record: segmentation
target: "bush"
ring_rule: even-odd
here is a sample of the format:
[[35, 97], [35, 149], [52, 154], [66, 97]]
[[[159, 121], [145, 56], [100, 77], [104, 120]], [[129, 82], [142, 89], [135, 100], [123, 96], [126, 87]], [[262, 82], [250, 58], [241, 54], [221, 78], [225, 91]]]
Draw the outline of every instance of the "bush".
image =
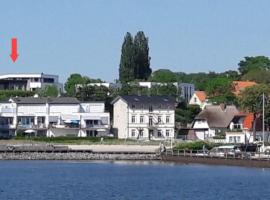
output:
[[203, 148], [204, 147], [209, 150], [213, 148], [215, 145], [215, 144], [202, 141], [196, 141], [192, 142], [188, 142], [180, 143], [175, 146], [175, 150], [196, 150], [194, 151], [198, 150], [202, 150]]

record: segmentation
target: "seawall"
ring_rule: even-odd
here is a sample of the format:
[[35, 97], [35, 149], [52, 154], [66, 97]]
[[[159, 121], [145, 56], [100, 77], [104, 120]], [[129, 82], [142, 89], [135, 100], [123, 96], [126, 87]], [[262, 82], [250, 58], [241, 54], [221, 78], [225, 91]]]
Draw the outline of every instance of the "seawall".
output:
[[59, 152], [1, 152], [0, 155], [0, 160], [160, 160], [160, 156], [158, 154], [150, 153], [118, 153], [120, 152], [114, 153], [104, 153], [82, 152], [67, 152], [63, 153]]

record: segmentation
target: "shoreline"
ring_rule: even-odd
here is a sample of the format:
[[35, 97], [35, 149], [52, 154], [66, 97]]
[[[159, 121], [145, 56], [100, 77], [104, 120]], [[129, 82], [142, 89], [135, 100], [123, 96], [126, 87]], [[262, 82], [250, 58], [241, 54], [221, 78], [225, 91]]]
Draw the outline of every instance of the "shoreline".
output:
[[160, 156], [158, 154], [152, 153], [145, 153], [141, 152], [141, 153], [134, 152], [130, 153], [124, 152], [107, 153], [101, 152], [103, 153], [91, 152], [64, 152], [66, 153], [60, 152], [10, 152], [6, 152], [4, 153], [0, 153], [0, 160], [102, 160], [106, 161], [123, 160], [140, 160], [144, 161], [161, 160]]
[[249, 159], [245, 159], [221, 158], [199, 157], [179, 156], [165, 155], [161, 155], [161, 161], [165, 162], [169, 162], [185, 164], [197, 164], [223, 166], [235, 166], [242, 167], [261, 168], [270, 168], [270, 160], [261, 160]]

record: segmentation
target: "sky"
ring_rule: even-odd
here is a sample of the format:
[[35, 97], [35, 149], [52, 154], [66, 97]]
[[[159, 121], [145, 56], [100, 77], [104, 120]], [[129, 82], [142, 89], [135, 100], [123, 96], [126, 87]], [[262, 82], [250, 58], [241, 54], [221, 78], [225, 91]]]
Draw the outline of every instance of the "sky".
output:
[[[235, 71], [240, 60], [247, 56], [254, 56], [261, 55], [270, 56], [270, 0], [228, 0], [224, 1], [220, 0], [138, 0], [134, 1], [130, 0], [45, 0], [41, 1], [31, 0], [0, 0], [0, 74], [13, 73], [41, 73], [58, 74], [63, 83], [71, 73], [77, 73], [94, 78], [100, 78], [106, 81], [112, 81], [117, 78], [121, 52], [121, 46], [125, 35], [127, 31], [133, 35], [142, 30], [149, 39], [149, 43], [151, 62], [151, 68], [155, 70], [163, 68], [178, 72], [204, 72], [213, 71], [220, 72], [231, 69]], [[9, 57], [11, 37], [16, 37], [18, 41], [19, 58], [14, 64]]]

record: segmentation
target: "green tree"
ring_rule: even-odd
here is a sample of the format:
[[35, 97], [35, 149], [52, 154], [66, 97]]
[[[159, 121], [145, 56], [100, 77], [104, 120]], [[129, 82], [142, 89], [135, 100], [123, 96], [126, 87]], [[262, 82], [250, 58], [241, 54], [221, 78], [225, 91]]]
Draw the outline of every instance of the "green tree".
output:
[[238, 69], [242, 76], [243, 75], [244, 75], [251, 71], [262, 70], [269, 70], [270, 68], [270, 61], [268, 57], [262, 56], [258, 56], [254, 57], [245, 57], [244, 60], [241, 60], [238, 65], [239, 65], [239, 67]]
[[133, 81], [135, 78], [134, 71], [136, 67], [135, 58], [135, 51], [134, 47], [133, 38], [132, 36], [128, 31], [125, 37], [122, 45], [121, 56], [119, 68], [119, 80], [121, 83], [125, 83], [131, 81]]
[[187, 126], [187, 124], [192, 123], [192, 122], [197, 115], [198, 115], [201, 110], [199, 106], [197, 105], [188, 105], [184, 102], [180, 102], [182, 103], [179, 103], [175, 111], [175, 120], [176, 122], [181, 124], [181, 126]]
[[82, 101], [106, 101], [107, 97], [111, 96], [110, 95], [110, 89], [104, 86], [85, 86], [77, 90], [76, 95], [77, 98]]
[[205, 88], [207, 95], [212, 102], [215, 103], [219, 104], [222, 103], [231, 104], [235, 104], [237, 103], [236, 98], [233, 94], [232, 91], [232, 82], [230, 79], [221, 77], [217, 77], [219, 78], [213, 78], [208, 81]]
[[74, 97], [76, 93], [76, 88], [74, 87], [78, 84], [87, 84], [89, 82], [89, 78], [88, 77], [84, 77], [79, 74], [71, 74], [69, 78], [67, 80], [65, 84], [65, 89], [67, 93], [68, 96], [70, 96]]
[[255, 85], [251, 87], [246, 88], [241, 94], [239, 101], [241, 108], [247, 111], [254, 113], [262, 113], [262, 95], [264, 92], [266, 99], [266, 112], [264, 112], [268, 115], [270, 115], [270, 89], [268, 85], [262, 84], [260, 85]]
[[177, 87], [172, 84], [169, 83], [165, 85], [155, 85], [151, 87], [150, 91], [151, 95], [166, 96], [177, 97]]
[[39, 95], [43, 97], [57, 97], [59, 93], [58, 88], [54, 85], [49, 85], [47, 86], [43, 89], [40, 90]]
[[166, 83], [175, 82], [177, 81], [177, 77], [175, 73], [167, 69], [160, 69], [152, 73], [151, 78], [150, 76], [150, 81], [155, 82], [162, 82]]
[[150, 67], [149, 47], [148, 44], [148, 38], [146, 38], [144, 32], [142, 31], [138, 31], [134, 39], [135, 66], [134, 73], [135, 79], [142, 80], [147, 80], [149, 76], [150, 76], [152, 71]]
[[247, 72], [243, 77], [242, 75], [242, 80], [253, 81], [255, 81], [257, 83], [269, 84], [270, 82], [270, 71], [264, 70], [254, 70]]
[[[254, 119], [258, 119], [262, 117], [263, 107], [262, 103], [263, 93], [265, 94], [265, 118], [266, 124], [269, 128], [270, 122], [270, 89], [268, 85], [260, 84], [262, 85], [257, 85], [250, 87], [246, 88], [241, 94], [239, 101], [240, 105], [241, 108], [246, 111], [254, 114]], [[253, 134], [255, 134], [256, 130], [256, 128], [255, 130], [257, 120], [253, 120]]]

